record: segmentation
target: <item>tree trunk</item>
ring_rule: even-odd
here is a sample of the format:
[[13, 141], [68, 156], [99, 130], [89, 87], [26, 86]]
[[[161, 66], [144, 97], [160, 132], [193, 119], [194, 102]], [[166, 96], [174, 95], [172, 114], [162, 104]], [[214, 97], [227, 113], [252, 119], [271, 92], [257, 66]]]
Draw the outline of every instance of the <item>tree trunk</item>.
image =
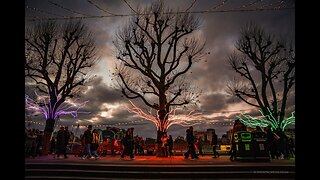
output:
[[160, 121], [160, 127], [158, 127], [157, 134], [157, 144], [156, 157], [164, 157], [164, 154], [162, 150], [162, 143], [161, 138], [166, 131], [167, 129], [163, 126], [166, 124], [164, 124], [166, 116], [166, 111], [163, 109], [162, 109], [158, 111], [158, 117]]
[[46, 124], [45, 126], [43, 138], [42, 145], [43, 146], [42, 150], [42, 154], [44, 155], [48, 155], [50, 142], [52, 134], [52, 133], [54, 129], [55, 120], [53, 119], [48, 119], [46, 120]]
[[163, 157], [164, 155], [162, 151], [162, 143], [161, 138], [164, 132], [158, 129], [157, 132], [156, 148], [156, 157]]

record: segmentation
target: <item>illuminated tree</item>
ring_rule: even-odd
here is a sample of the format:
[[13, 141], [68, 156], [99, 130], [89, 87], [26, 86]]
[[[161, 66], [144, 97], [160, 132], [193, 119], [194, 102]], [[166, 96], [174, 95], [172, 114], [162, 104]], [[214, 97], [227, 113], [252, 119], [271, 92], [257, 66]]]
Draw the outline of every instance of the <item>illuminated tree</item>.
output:
[[[76, 101], [70, 101], [69, 99], [61, 104], [56, 110], [54, 114], [50, 115], [50, 113], [53, 113], [56, 105], [55, 103], [52, 107], [50, 101], [50, 96], [42, 96], [38, 95], [35, 91], [36, 96], [36, 100], [32, 99], [30, 96], [26, 95], [25, 96], [26, 109], [36, 114], [43, 114], [47, 120], [50, 116], [56, 119], [62, 115], [73, 115], [71, 116], [76, 117], [81, 113], [85, 113], [87, 114], [91, 112], [88, 112], [80, 111], [80, 108], [84, 107], [88, 101], [86, 101], [82, 103], [80, 103]], [[59, 97], [56, 93], [57, 99], [59, 99], [62, 97]]]
[[228, 83], [228, 92], [233, 95], [239, 98], [244, 102], [252, 106], [257, 107], [261, 110], [264, 115], [269, 115], [266, 120], [271, 121], [276, 120], [277, 124], [281, 124], [285, 116], [288, 95], [294, 92], [295, 76], [295, 49], [286, 43], [279, 40], [273, 35], [266, 32], [261, 28], [254, 24], [250, 24], [243, 28], [242, 30], [240, 39], [237, 42], [235, 46], [239, 52], [234, 52], [229, 58], [229, 63], [234, 71], [241, 75], [241, 79]]
[[81, 21], [73, 22], [67, 22], [61, 25], [53, 21], [43, 21], [35, 24], [30, 27], [27, 27], [25, 37], [25, 77], [32, 82], [32, 86], [35, 86], [39, 92], [50, 96], [50, 107], [46, 121], [44, 132], [43, 153], [47, 155], [49, 142], [53, 131], [57, 111], [62, 103], [76, 95], [76, 94], [88, 79], [88, 73], [90, 69], [98, 59], [93, 37], [91, 32], [88, 29]]
[[[202, 59], [203, 55], [204, 42], [197, 35], [197, 30], [199, 27], [199, 20], [189, 13], [181, 14], [176, 14], [170, 9], [166, 9], [161, 2], [150, 5], [151, 6], [137, 12], [136, 16], [124, 27], [118, 32], [116, 41], [114, 43], [117, 50], [117, 63], [114, 74], [124, 96], [130, 99], [140, 98], [144, 104], [157, 111], [160, 124], [165, 124], [166, 119], [171, 106], [182, 106], [191, 103], [196, 103], [200, 92], [198, 92], [186, 81], [185, 76], [190, 69], [193, 63]], [[168, 130], [164, 126], [160, 125], [157, 130], [157, 140], [159, 145], [162, 134]]]
[[269, 114], [264, 114], [259, 110], [260, 114], [261, 112], [261, 117], [252, 117], [251, 115], [247, 114], [242, 114], [239, 116], [237, 116], [241, 122], [245, 124], [246, 126], [254, 128], [258, 126], [260, 127], [264, 127], [271, 126], [271, 128], [273, 131], [279, 128], [283, 131], [284, 131], [286, 126], [290, 124], [294, 124], [295, 122], [295, 111], [291, 113], [291, 116], [287, 118], [284, 118], [281, 122], [277, 121], [277, 119], [273, 117], [272, 113], [268, 108]]
[[171, 111], [166, 114], [164, 120], [161, 120], [157, 111], [154, 111], [157, 113], [153, 113], [151, 107], [151, 110], [146, 113], [140, 108], [130, 101], [131, 107], [128, 107], [128, 111], [136, 114], [140, 117], [146, 120], [153, 122], [158, 130], [165, 132], [169, 129], [169, 127], [175, 124], [188, 127], [189, 126], [195, 125], [201, 123], [202, 120], [206, 120], [202, 117], [202, 113], [196, 113], [192, 111], [185, 115], [186, 114], [176, 114], [177, 108], [171, 109]]

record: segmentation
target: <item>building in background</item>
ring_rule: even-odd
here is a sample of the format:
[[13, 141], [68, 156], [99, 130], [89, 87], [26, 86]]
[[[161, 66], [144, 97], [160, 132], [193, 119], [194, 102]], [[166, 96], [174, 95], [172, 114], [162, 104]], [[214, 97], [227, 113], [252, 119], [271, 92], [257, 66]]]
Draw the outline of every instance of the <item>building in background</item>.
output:
[[203, 132], [205, 131], [194, 131], [194, 135], [196, 138], [200, 138], [202, 139], [204, 143], [211, 143], [212, 137], [213, 132], [215, 132], [215, 129], [207, 129], [207, 131]]

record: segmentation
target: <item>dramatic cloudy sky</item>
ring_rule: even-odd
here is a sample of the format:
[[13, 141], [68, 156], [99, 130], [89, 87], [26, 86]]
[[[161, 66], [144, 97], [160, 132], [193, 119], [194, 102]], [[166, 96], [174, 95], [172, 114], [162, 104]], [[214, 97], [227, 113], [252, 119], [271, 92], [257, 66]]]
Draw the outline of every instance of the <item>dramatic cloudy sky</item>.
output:
[[[156, 137], [156, 126], [150, 122], [142, 120], [126, 110], [128, 102], [115, 88], [110, 75], [115, 61], [114, 48], [112, 42], [115, 38], [115, 32], [130, 20], [128, 16], [112, 16], [112, 14], [128, 14], [133, 13], [128, 4], [134, 9], [138, 6], [144, 7], [154, 1], [152, 0], [63, 0], [25, 0], [25, 23], [27, 28], [39, 19], [46, 18], [52, 18], [64, 22], [63, 18], [76, 17], [109, 16], [100, 18], [87, 18], [83, 20], [90, 28], [96, 37], [97, 45], [100, 50], [101, 59], [92, 72], [97, 75], [88, 85], [85, 93], [81, 97], [82, 102], [88, 100], [85, 110], [92, 112], [88, 114], [81, 114], [75, 119], [63, 115], [57, 125], [87, 125], [87, 124], [116, 126], [122, 128], [135, 127], [135, 133], [144, 137]], [[269, 32], [275, 33], [294, 41], [295, 33], [295, 10], [290, 8], [285, 10], [252, 11], [242, 12], [219, 12], [195, 13], [202, 21], [200, 30], [206, 41], [206, 51], [211, 53], [205, 59], [192, 67], [188, 76], [190, 82], [201, 88], [203, 92], [198, 107], [206, 117], [219, 122], [218, 124], [201, 124], [193, 126], [196, 131], [204, 131], [209, 128], [214, 128], [219, 136], [223, 134], [231, 127], [229, 122], [242, 112], [255, 113], [256, 109], [226, 94], [226, 82], [237, 75], [229, 68], [226, 62], [227, 56], [235, 50], [234, 45], [239, 36], [240, 29], [248, 22], [255, 22]], [[174, 9], [178, 8], [182, 11], [188, 9], [192, 12], [196, 12], [208, 10], [215, 11], [267, 8], [275, 9], [279, 7], [294, 7], [294, 0], [229, 0], [163, 0]], [[174, 138], [180, 135], [185, 136], [185, 127], [174, 125], [168, 131]], [[39, 115], [31, 117], [33, 121], [41, 124], [30, 123], [32, 127], [43, 129], [44, 117]], [[288, 110], [293, 112], [295, 103], [293, 91], [288, 98]], [[147, 109], [140, 101], [135, 101], [141, 107]]]

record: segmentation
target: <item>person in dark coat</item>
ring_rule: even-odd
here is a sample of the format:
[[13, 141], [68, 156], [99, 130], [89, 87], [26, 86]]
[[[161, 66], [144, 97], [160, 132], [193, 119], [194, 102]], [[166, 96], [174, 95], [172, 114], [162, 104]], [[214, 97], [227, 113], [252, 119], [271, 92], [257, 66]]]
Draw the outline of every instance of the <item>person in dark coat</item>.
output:
[[214, 132], [213, 131], [211, 145], [212, 145], [213, 151], [213, 158], [219, 157], [220, 156], [218, 152], [216, 150], [218, 141], [217, 134]]
[[123, 137], [122, 142], [123, 147], [124, 145], [123, 149], [124, 149], [121, 155], [120, 160], [124, 159], [125, 154], [126, 155], [131, 156], [129, 157], [133, 160], [135, 159], [134, 156], [133, 151], [134, 147], [134, 143], [133, 132], [134, 128], [129, 128], [126, 133], [127, 134]]
[[65, 126], [64, 132], [65, 136], [65, 146], [64, 157], [67, 158], [68, 158], [67, 153], [67, 148], [70, 138], [70, 133], [68, 129], [68, 126]]
[[53, 136], [50, 142], [50, 151], [49, 149], [50, 154], [55, 154], [56, 152], [56, 141], [54, 137]]
[[184, 154], [184, 158], [187, 159], [188, 159], [190, 153], [191, 154], [191, 158], [192, 160], [197, 159], [198, 159], [198, 156], [196, 155], [195, 146], [195, 138], [193, 134], [193, 128], [194, 127], [190, 126], [189, 129], [186, 130], [186, 137], [188, 145], [188, 151]]
[[82, 141], [84, 142], [84, 147], [82, 152], [81, 159], [90, 158], [92, 158], [91, 150], [91, 146], [92, 140], [93, 139], [91, 129], [92, 131], [92, 125], [88, 125], [88, 128], [84, 133], [82, 137]]
[[173, 140], [172, 135], [169, 135], [169, 137], [167, 141], [169, 150], [169, 157], [174, 156], [172, 151], [173, 149]]
[[267, 139], [266, 141], [267, 147], [271, 157], [271, 159], [275, 159], [277, 154], [277, 149], [275, 136], [273, 132], [272, 131], [271, 126], [268, 126], [266, 129], [266, 135]]
[[278, 143], [279, 147], [278, 146], [279, 153], [281, 157], [281, 159], [289, 159], [289, 155], [288, 146], [289, 148], [288, 143], [289, 145], [288, 140], [288, 138], [284, 132], [285, 131], [282, 131], [279, 127], [277, 130], [277, 134], [279, 137]]
[[134, 138], [134, 154], [137, 155], [139, 154], [139, 147], [140, 149], [139, 144], [139, 137], [137, 136], [135, 137]]
[[32, 158], [35, 158], [36, 156], [36, 138], [37, 136], [35, 134], [35, 130], [33, 129], [34, 130], [29, 129], [27, 134], [26, 143], [26, 157], [28, 157], [32, 156]]
[[56, 155], [58, 155], [55, 157], [59, 158], [60, 154], [64, 154], [66, 150], [65, 147], [66, 149], [65, 142], [65, 136], [64, 127], [62, 126], [58, 132], [57, 135], [56, 149], [57, 151]]

